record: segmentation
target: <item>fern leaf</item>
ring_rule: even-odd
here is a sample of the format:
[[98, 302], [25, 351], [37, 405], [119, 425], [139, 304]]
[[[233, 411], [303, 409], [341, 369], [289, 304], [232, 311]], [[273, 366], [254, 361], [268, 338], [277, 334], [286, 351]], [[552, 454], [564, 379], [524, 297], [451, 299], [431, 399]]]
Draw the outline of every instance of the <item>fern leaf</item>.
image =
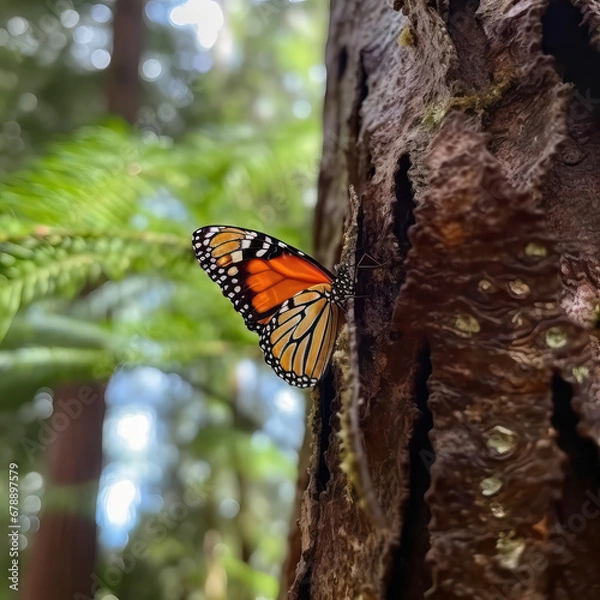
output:
[[6, 239], [0, 243], [0, 341], [4, 335], [17, 310], [39, 299], [59, 295], [65, 298], [73, 298], [86, 286], [94, 286], [104, 279], [119, 279], [129, 272], [164, 272], [174, 275], [181, 265], [190, 265], [194, 257], [189, 248], [189, 241], [172, 235], [141, 232], [113, 232], [110, 237], [99, 234], [67, 233], [32, 234], [21, 238]]

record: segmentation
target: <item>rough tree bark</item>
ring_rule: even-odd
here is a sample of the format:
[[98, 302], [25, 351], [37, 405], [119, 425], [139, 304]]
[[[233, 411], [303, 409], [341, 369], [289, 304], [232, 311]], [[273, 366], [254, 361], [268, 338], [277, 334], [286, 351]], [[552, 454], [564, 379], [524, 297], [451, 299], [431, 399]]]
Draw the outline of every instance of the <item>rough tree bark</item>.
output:
[[315, 393], [316, 411], [312, 418], [314, 449], [300, 511], [299, 536], [293, 538], [288, 571], [289, 598], [334, 599], [547, 599], [600, 598], [600, 475], [597, 446], [600, 435], [600, 376], [597, 322], [600, 303], [600, 214], [596, 199], [600, 186], [600, 6], [593, 0], [494, 0], [380, 1], [332, 0], [327, 56], [328, 80], [324, 116], [324, 139], [315, 235], [319, 259], [330, 266], [339, 259], [349, 183], [359, 194], [357, 257], [366, 251], [382, 266], [358, 272], [358, 293], [370, 297], [356, 300], [340, 335], [332, 372]]

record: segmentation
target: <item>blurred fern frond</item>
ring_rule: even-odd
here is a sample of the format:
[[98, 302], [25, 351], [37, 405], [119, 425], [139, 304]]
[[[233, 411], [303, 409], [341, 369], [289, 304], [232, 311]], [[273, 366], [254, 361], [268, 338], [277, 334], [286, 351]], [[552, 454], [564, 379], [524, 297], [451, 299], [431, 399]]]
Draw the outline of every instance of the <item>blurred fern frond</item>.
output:
[[37, 299], [55, 295], [70, 299], [82, 290], [85, 285], [93, 285], [102, 280], [114, 280], [122, 278], [127, 272], [166, 271], [172, 276], [177, 273], [179, 263], [190, 263], [193, 259], [187, 241], [171, 235], [149, 232], [113, 232], [110, 237], [100, 233], [34, 233], [30, 235], [4, 238], [0, 244], [0, 338], [4, 336], [17, 310], [27, 306]]
[[[217, 288], [196, 266], [189, 235], [198, 226], [213, 222], [230, 222], [267, 231], [301, 247], [308, 238], [303, 198], [313, 185], [318, 142], [317, 132], [304, 124], [292, 124], [257, 136], [249, 128], [196, 132], [176, 144], [167, 139], [141, 137], [120, 124], [101, 127], [88, 127], [49, 146], [47, 153], [27, 167], [0, 180], [0, 347], [5, 365], [33, 365], [31, 356], [39, 359], [39, 373], [46, 373], [48, 386], [53, 378], [67, 377], [68, 357], [73, 356], [74, 373], [84, 373], [84, 355], [69, 353], [86, 339], [86, 350], [103, 352], [105, 363], [114, 366], [120, 362], [185, 366], [199, 357], [221, 355], [227, 343], [253, 340]], [[98, 326], [98, 332], [72, 337], [83, 319]], [[42, 320], [60, 316], [64, 334], [62, 343], [57, 321], [43, 326]], [[46, 369], [54, 354], [64, 368]], [[27, 311], [29, 307], [42, 310], [37, 321]]]
[[0, 223], [3, 232], [21, 231], [29, 224], [42, 223], [47, 226], [65, 227], [72, 224], [82, 229], [102, 229], [125, 222], [136, 210], [137, 199], [143, 194], [152, 192], [149, 185], [139, 174], [143, 145], [133, 136], [126, 134], [125, 130], [106, 127], [85, 127], [71, 137], [51, 145], [44, 156], [35, 160], [31, 166], [8, 176], [0, 185], [1, 214]]

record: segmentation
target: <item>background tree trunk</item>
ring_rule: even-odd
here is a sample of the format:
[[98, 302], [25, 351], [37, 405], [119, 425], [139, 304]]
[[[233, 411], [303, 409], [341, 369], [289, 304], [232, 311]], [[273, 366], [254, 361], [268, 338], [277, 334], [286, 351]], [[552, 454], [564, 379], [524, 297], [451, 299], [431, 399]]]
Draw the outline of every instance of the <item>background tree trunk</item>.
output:
[[[87, 385], [63, 385], [57, 389], [54, 413], [50, 421], [50, 429], [56, 423], [67, 423], [64, 428], [59, 425], [54, 428], [55, 439], [48, 449], [48, 489], [44, 501], [44, 508], [39, 531], [33, 543], [24, 596], [28, 600], [87, 600], [94, 596], [97, 586], [94, 577], [97, 549], [96, 506], [98, 486], [102, 468], [102, 432], [105, 409], [104, 395], [105, 385], [91, 382]], [[142, 50], [143, 28], [143, 0], [117, 0], [115, 7], [110, 75], [107, 85], [108, 111], [123, 118], [131, 124], [135, 122], [140, 105], [141, 91], [138, 70]]]
[[93, 578], [96, 556], [96, 503], [98, 486], [102, 465], [102, 428], [105, 409], [103, 385], [87, 385], [65, 384], [57, 389], [52, 417], [48, 421], [47, 445], [43, 448], [47, 453], [47, 472], [44, 504], [39, 531], [33, 541], [23, 597], [27, 600], [90, 600], [97, 590]]
[[113, 33], [113, 49], [111, 57], [110, 76], [107, 90], [108, 104], [108, 112], [123, 117], [128, 123], [135, 124], [141, 100], [141, 88], [139, 74], [139, 69], [143, 43], [144, 27], [143, 14], [144, 4], [143, 0], [116, 0], [115, 7]]
[[600, 433], [598, 338], [600, 212], [597, 201], [600, 175], [600, 9], [592, 1], [408, 1], [394, 4], [333, 0], [327, 54], [328, 81], [324, 117], [324, 140], [315, 236], [319, 259], [330, 266], [338, 260], [350, 182], [360, 194], [358, 258], [367, 251], [382, 267], [359, 271], [358, 293], [370, 296], [351, 307], [331, 375], [318, 389], [312, 427], [316, 441], [292, 556], [300, 556], [289, 582], [289, 598], [334, 599], [424, 598], [500, 599], [598, 598], [600, 590], [600, 480], [597, 446]]

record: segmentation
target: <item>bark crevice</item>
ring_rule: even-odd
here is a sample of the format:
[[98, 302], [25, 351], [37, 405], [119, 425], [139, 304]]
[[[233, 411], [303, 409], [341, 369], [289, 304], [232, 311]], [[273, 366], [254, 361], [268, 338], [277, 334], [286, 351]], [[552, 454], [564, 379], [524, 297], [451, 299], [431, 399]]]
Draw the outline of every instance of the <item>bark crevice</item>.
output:
[[409, 495], [404, 508], [403, 526], [400, 535], [400, 543], [393, 558], [392, 575], [387, 591], [387, 600], [395, 600], [401, 597], [405, 600], [417, 600], [422, 598], [431, 584], [431, 577], [425, 561], [425, 556], [430, 546], [428, 525], [430, 518], [430, 511], [424, 497], [431, 483], [430, 469], [435, 460], [435, 454], [428, 436], [433, 426], [433, 419], [427, 403], [429, 396], [427, 384], [432, 368], [429, 348], [425, 348], [420, 354], [415, 389], [415, 403], [419, 412], [409, 446], [410, 474]]
[[448, 33], [454, 45], [457, 56], [457, 66], [451, 74], [456, 80], [457, 93], [470, 94], [486, 89], [491, 83], [489, 70], [487, 64], [487, 55], [488, 45], [485, 33], [476, 14], [480, 4], [479, 0], [450, 0], [448, 15]]
[[552, 383], [552, 395], [553, 407], [552, 424], [556, 432], [558, 445], [565, 455], [563, 463], [564, 479], [560, 499], [557, 503], [557, 523], [550, 533], [555, 552], [548, 592], [548, 598], [558, 598], [566, 592], [571, 597], [591, 598], [598, 585], [598, 576], [596, 570], [590, 570], [588, 560], [600, 551], [599, 529], [600, 505], [600, 468], [597, 445], [582, 431], [582, 419], [576, 407], [579, 401], [572, 385], [555, 372]]
[[[566, 0], [553, 0], [549, 5], [542, 18], [542, 48], [544, 53], [551, 55], [555, 58], [557, 71], [565, 83], [573, 83], [583, 98], [589, 100], [590, 96], [595, 99], [600, 98], [600, 55], [593, 47], [590, 42], [590, 33], [581, 10]], [[598, 108], [597, 102], [591, 108]]]
[[346, 71], [348, 63], [348, 51], [346, 45], [340, 49], [338, 60], [337, 79], [338, 81], [342, 79]]
[[336, 411], [334, 406], [335, 402], [335, 389], [332, 374], [330, 370], [321, 383], [319, 388], [320, 408], [320, 418], [321, 424], [319, 446], [319, 460], [317, 472], [317, 490], [320, 492], [325, 490], [331, 476], [326, 457], [329, 448], [330, 438], [332, 431], [332, 421], [335, 417]]
[[395, 196], [394, 213], [394, 232], [397, 239], [402, 256], [405, 258], [410, 247], [410, 243], [408, 237], [408, 229], [415, 221], [413, 212], [415, 207], [414, 191], [413, 186], [408, 174], [412, 166], [409, 154], [404, 152], [398, 160], [398, 167], [394, 179], [394, 192]]
[[[578, 431], [580, 417], [573, 407], [572, 402], [574, 397], [573, 386], [555, 373], [552, 383], [552, 393], [553, 409], [552, 424], [558, 435], [558, 445], [566, 455], [567, 461], [565, 468], [570, 477], [575, 476], [585, 481], [596, 490], [600, 489], [600, 464], [598, 458], [598, 451], [594, 442], [588, 438], [581, 435]], [[561, 522], [566, 522], [566, 516], [563, 509], [559, 508], [558, 516]], [[565, 487], [569, 486], [571, 482], [567, 479], [565, 483]]]

